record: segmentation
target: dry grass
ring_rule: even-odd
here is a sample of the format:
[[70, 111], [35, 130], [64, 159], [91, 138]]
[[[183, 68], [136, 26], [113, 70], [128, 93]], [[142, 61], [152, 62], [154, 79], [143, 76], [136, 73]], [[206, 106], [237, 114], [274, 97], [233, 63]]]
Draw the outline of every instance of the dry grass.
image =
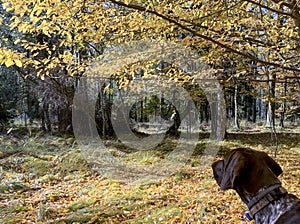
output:
[[[204, 138], [199, 141], [192, 157], [179, 171], [159, 181], [141, 183], [137, 185], [127, 184], [121, 181], [106, 178], [86, 162], [73, 142], [72, 138], [62, 138], [51, 136], [39, 136], [23, 140], [9, 137], [0, 137], [1, 150], [0, 155], [0, 223], [7, 223], [245, 223], [243, 214], [247, 210], [234, 191], [221, 192], [212, 177], [212, 172], [209, 166], [201, 166], [201, 155], [208, 141]], [[299, 166], [300, 152], [299, 135], [291, 133], [279, 134], [280, 148], [276, 159], [283, 168], [284, 173], [280, 178], [289, 192], [299, 195], [300, 177]], [[120, 145], [110, 143], [108, 148], [113, 155], [126, 162], [130, 162], [141, 167], [159, 163], [164, 160], [165, 156], [177, 143], [173, 139], [167, 139], [155, 150], [132, 152], [123, 148], [120, 152]], [[239, 134], [229, 134], [229, 140], [220, 144], [219, 156], [221, 156], [232, 148], [241, 146], [264, 150], [272, 156], [274, 152], [270, 150], [269, 134], [265, 133]]]

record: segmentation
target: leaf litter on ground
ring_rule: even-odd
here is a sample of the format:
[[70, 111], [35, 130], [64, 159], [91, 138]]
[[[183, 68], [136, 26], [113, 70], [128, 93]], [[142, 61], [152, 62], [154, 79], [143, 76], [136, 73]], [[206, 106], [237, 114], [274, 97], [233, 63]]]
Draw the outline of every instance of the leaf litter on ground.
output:
[[[41, 136], [21, 141], [8, 137], [0, 137], [0, 148], [0, 223], [7, 223], [252, 223], [245, 220], [244, 213], [247, 209], [234, 191], [221, 191], [213, 179], [210, 166], [201, 166], [202, 153], [207, 141], [202, 139], [196, 148], [192, 157], [179, 171], [168, 177], [157, 181], [134, 185], [125, 183], [119, 180], [110, 179], [98, 173], [82, 157], [78, 148], [74, 146], [72, 138], [67, 139], [51, 136]], [[299, 196], [300, 177], [299, 166], [300, 153], [299, 134], [285, 134], [280, 137], [281, 142], [276, 160], [282, 166], [284, 173], [279, 177], [285, 187], [289, 192]], [[266, 142], [266, 135], [263, 133], [250, 135], [232, 134], [227, 141], [220, 143], [220, 151], [217, 157], [221, 157], [232, 148], [243, 146], [265, 151], [273, 157], [274, 153]], [[168, 147], [173, 148], [175, 140], [171, 139], [162, 144], [160, 149], [137, 152], [116, 153], [118, 149], [112, 149], [113, 153], [125, 161], [144, 166], [155, 163], [164, 158], [164, 154], [168, 152]]]

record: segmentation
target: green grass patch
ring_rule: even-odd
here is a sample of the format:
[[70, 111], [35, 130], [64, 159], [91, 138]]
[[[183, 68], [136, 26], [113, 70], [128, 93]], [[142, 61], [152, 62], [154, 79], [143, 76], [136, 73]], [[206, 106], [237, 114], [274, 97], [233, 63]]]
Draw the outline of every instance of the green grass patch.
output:
[[94, 204], [95, 202], [95, 200], [90, 199], [86, 201], [81, 201], [75, 202], [69, 205], [68, 208], [71, 211], [76, 211], [90, 206]]
[[47, 161], [46, 161], [31, 157], [27, 157], [26, 165], [25, 163], [24, 165], [24, 169], [28, 170], [29, 172], [36, 175], [37, 176], [41, 176], [45, 175], [50, 172], [51, 172], [51, 167], [49, 162]]

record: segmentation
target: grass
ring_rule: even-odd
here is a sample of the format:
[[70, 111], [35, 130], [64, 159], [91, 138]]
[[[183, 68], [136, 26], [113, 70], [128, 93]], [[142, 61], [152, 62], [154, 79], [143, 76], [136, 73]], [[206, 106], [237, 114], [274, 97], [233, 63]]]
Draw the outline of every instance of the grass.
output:
[[[136, 185], [125, 182], [117, 178], [107, 178], [100, 169], [89, 164], [82, 156], [71, 138], [65, 139], [60, 137], [40, 135], [36, 137], [20, 140], [10, 137], [0, 137], [0, 177], [1, 181], [0, 190], [0, 223], [142, 223], [246, 223], [243, 216], [246, 208], [234, 191], [221, 192], [212, 177], [212, 172], [208, 164], [203, 163], [204, 158], [202, 155], [207, 145], [212, 143], [204, 137], [200, 136], [198, 143], [190, 159], [178, 170], [171, 175], [156, 181], [146, 181]], [[278, 154], [276, 159], [282, 167], [285, 172], [279, 177], [289, 192], [299, 196], [300, 176], [299, 166], [300, 152], [299, 133], [281, 133], [279, 137], [280, 144]], [[127, 164], [131, 164], [140, 169], [146, 169], [161, 165], [167, 156], [176, 146], [176, 139], [166, 139], [154, 150], [132, 151], [119, 144], [115, 144], [111, 140], [107, 147], [114, 156]], [[218, 157], [223, 155], [231, 149], [237, 147], [250, 147], [268, 152], [272, 157], [274, 153], [270, 147], [270, 134], [266, 133], [230, 133], [227, 140], [215, 146], [219, 148]], [[132, 172], [132, 176], [143, 174]], [[167, 167], [161, 166], [162, 171]]]

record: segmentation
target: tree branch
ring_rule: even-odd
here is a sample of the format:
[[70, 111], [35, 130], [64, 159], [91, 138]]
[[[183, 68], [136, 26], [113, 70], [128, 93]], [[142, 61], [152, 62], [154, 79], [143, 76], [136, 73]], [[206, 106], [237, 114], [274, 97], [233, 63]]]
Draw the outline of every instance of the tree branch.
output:
[[216, 40], [213, 38], [199, 33], [191, 28], [187, 27], [176, 20], [165, 15], [158, 13], [158, 12], [139, 5], [131, 4], [126, 4], [123, 2], [118, 1], [114, 0], [109, 0], [113, 3], [120, 6], [127, 8], [149, 13], [157, 16], [175, 25], [192, 34], [195, 36], [199, 37], [213, 43], [221, 47], [222, 48], [249, 59], [265, 65], [272, 66], [290, 71], [294, 71], [295, 72], [300, 73], [300, 69], [298, 68], [287, 66], [277, 63], [263, 60], [250, 54], [246, 52], [242, 52], [237, 50], [231, 46]]
[[248, 2], [258, 6], [262, 8], [264, 8], [272, 12], [279, 14], [288, 16], [294, 18], [293, 14], [291, 13], [289, 13], [277, 10], [265, 5], [260, 2], [257, 2], [253, 0], [246, 0], [246, 2]]

